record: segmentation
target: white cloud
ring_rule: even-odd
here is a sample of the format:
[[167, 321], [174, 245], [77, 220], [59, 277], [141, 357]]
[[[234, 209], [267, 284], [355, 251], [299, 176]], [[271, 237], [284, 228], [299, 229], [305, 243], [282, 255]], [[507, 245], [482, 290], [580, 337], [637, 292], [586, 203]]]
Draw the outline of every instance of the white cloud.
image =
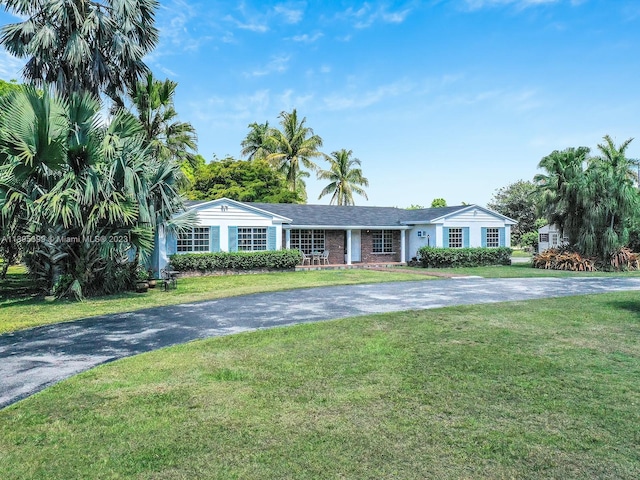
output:
[[291, 57], [287, 55], [274, 56], [267, 64], [252, 71], [246, 74], [246, 76], [251, 77], [265, 76], [274, 73], [280, 73], [284, 72], [288, 69], [288, 65]]
[[290, 8], [286, 6], [282, 5], [278, 5], [274, 7], [274, 12], [287, 23], [292, 24], [297, 24], [302, 20], [304, 12], [300, 9]]
[[411, 11], [411, 8], [406, 8], [393, 11], [389, 11], [385, 5], [374, 5], [364, 2], [363, 6], [357, 9], [351, 7], [343, 12], [338, 14], [337, 18], [353, 22], [354, 27], [360, 29], [368, 28], [378, 22], [387, 23], [393, 23], [398, 24], [404, 22]]
[[0, 77], [5, 80], [9, 80], [13, 79], [20, 80], [21, 78], [21, 72], [26, 62], [25, 60], [17, 58], [11, 55], [2, 47], [0, 50]]
[[312, 35], [306, 34], [299, 35], [292, 37], [291, 36], [291, 40], [296, 41], [294, 42], [309, 43], [313, 43], [323, 37], [323, 33], [319, 32], [316, 33]]
[[365, 91], [356, 91], [352, 88], [350, 92], [343, 92], [330, 94], [324, 97], [323, 101], [324, 107], [328, 110], [341, 110], [357, 108], [365, 108], [384, 101], [388, 99], [404, 95], [414, 91], [416, 85], [405, 80], [401, 80], [390, 84], [381, 86]]

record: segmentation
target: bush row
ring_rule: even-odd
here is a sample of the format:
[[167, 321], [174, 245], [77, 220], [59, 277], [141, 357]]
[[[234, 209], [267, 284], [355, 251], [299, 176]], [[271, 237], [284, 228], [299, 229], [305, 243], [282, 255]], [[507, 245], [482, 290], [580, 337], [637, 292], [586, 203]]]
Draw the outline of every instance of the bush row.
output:
[[185, 272], [190, 271], [205, 272], [210, 271], [233, 270], [241, 271], [267, 269], [272, 270], [288, 270], [292, 269], [301, 262], [301, 253], [297, 250], [280, 250], [278, 251], [238, 252], [226, 252], [191, 254], [176, 254], [170, 256], [171, 267], [176, 271]]
[[445, 248], [423, 247], [418, 250], [418, 259], [419, 265], [425, 268], [473, 267], [480, 266], [503, 265], [511, 265], [510, 257], [513, 250], [507, 247], [493, 248]]

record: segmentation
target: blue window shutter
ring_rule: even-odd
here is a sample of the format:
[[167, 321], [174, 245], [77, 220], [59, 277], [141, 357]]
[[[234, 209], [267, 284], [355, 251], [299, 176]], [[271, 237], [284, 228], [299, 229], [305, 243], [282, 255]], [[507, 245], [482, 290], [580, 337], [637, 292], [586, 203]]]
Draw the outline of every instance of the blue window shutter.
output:
[[486, 246], [487, 248], [487, 228], [485, 227], [481, 227], [481, 247], [485, 248]]
[[469, 248], [470, 241], [469, 236], [469, 227], [463, 227], [462, 230], [463, 244], [463, 248]]
[[210, 252], [220, 252], [220, 226], [211, 226], [210, 229], [210, 249], [209, 247]]
[[165, 240], [166, 246], [166, 251], [167, 255], [172, 255], [177, 253], [177, 236], [175, 232], [167, 232]]
[[499, 246], [501, 247], [505, 247], [505, 227], [501, 227], [500, 229], [499, 227]]
[[276, 248], [276, 228], [275, 226], [271, 226], [267, 228], [267, 250], [275, 250]]
[[236, 226], [229, 226], [228, 228], [229, 238], [228, 240], [229, 252], [234, 252], [238, 251], [238, 227]]
[[449, 246], [449, 228], [447, 227], [443, 227], [443, 246], [444, 248], [448, 248]]

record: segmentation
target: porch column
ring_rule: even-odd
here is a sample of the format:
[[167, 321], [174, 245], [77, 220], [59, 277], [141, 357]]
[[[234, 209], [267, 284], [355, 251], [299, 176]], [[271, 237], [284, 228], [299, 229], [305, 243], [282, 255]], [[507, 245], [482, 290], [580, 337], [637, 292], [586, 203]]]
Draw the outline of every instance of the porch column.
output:
[[401, 257], [400, 261], [404, 263], [406, 262], [406, 232], [405, 230], [401, 230]]
[[346, 231], [347, 239], [346, 265], [351, 265], [352, 263], [352, 230], [348, 230]]
[[291, 233], [289, 229], [286, 229], [285, 232], [285, 247], [286, 249], [290, 249], [290, 233]]

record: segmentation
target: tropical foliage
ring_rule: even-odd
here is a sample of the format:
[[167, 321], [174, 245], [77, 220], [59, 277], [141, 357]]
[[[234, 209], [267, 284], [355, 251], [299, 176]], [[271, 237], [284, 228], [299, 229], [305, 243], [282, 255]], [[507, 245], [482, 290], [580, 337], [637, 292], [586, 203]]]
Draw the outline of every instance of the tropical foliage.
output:
[[512, 244], [524, 245], [523, 238], [526, 234], [534, 234], [527, 236], [526, 244], [531, 245], [534, 236], [537, 238], [537, 232], [536, 221], [539, 217], [539, 211], [541, 207], [540, 193], [536, 184], [530, 181], [518, 180], [518, 181], [499, 189], [494, 193], [491, 201], [487, 204], [488, 208], [519, 222], [511, 228], [511, 238]]
[[269, 153], [271, 153], [269, 145], [269, 138], [272, 131], [267, 120], [264, 124], [259, 124], [255, 122], [250, 124], [249, 127], [250, 131], [245, 139], [241, 143], [242, 150], [241, 155], [246, 157], [250, 160], [266, 158]]
[[437, 208], [446, 207], [447, 205], [447, 203], [445, 199], [443, 198], [434, 198], [431, 204], [431, 208]]
[[129, 96], [132, 102], [133, 109], [142, 126], [144, 134], [144, 142], [149, 148], [151, 156], [157, 160], [176, 163], [182, 167], [187, 176], [198, 163], [195, 152], [197, 148], [197, 137], [194, 127], [189, 123], [179, 121], [174, 104], [175, 92], [178, 84], [168, 79], [162, 81], [154, 79], [153, 74], [149, 74], [129, 90]]
[[351, 150], [341, 149], [342, 150], [332, 152], [326, 159], [330, 166], [329, 170], [319, 170], [316, 177], [321, 180], [328, 180], [330, 183], [323, 189], [318, 198], [319, 199], [327, 195], [332, 195], [330, 202], [331, 205], [356, 205], [352, 195], [355, 193], [368, 199], [365, 190], [361, 187], [369, 185], [367, 178], [363, 176], [361, 168], [359, 168], [361, 161], [356, 158], [351, 158], [353, 152]]
[[195, 200], [212, 200], [225, 197], [234, 200], [246, 202], [288, 203], [299, 203], [300, 199], [297, 193], [289, 189], [284, 175], [273, 169], [267, 161], [261, 160], [240, 161], [232, 158], [225, 158], [201, 166], [194, 172], [193, 181], [186, 193], [188, 198]]
[[267, 154], [266, 159], [280, 172], [284, 174], [290, 190], [299, 194], [302, 199], [306, 201], [306, 185], [302, 177], [309, 177], [309, 172], [302, 170], [302, 167], [315, 172], [318, 168], [312, 159], [323, 156], [319, 149], [324, 145], [321, 137], [314, 134], [313, 129], [306, 126], [306, 116], [299, 121], [296, 108], [291, 113], [282, 111], [279, 117], [281, 129], [270, 129], [266, 143]]
[[73, 294], [77, 297], [122, 290], [130, 285], [132, 271], [153, 246], [153, 235], [157, 226], [171, 218], [182, 206], [175, 187], [180, 171], [175, 163], [159, 161], [151, 156], [145, 145], [142, 126], [129, 112], [120, 109], [107, 123], [101, 117], [102, 103], [89, 93], [73, 93], [68, 99], [29, 87], [6, 98], [0, 105], [0, 210], [3, 222], [13, 238], [24, 242], [25, 260], [31, 275], [41, 281], [44, 290], [59, 295]]
[[634, 169], [637, 164], [634, 160], [628, 159], [625, 153], [632, 139], [627, 140], [617, 147], [610, 136], [605, 136], [603, 143], [598, 145], [599, 156], [588, 157], [589, 150], [585, 147], [573, 148], [560, 152], [556, 151], [541, 160], [539, 167], [546, 171], [535, 178], [541, 190], [543, 211], [548, 222], [557, 224], [563, 233], [567, 235], [570, 243], [581, 254], [612, 265], [612, 260], [629, 240], [629, 229], [636, 220], [640, 205]]
[[53, 84], [59, 93], [69, 96], [74, 92], [88, 91], [95, 95], [104, 92], [120, 104], [127, 87], [131, 87], [149, 70], [142, 60], [158, 43], [158, 31], [154, 24], [155, 13], [158, 7], [158, 0], [12, 0], [2, 2], [3, 6], [24, 21], [6, 25], [0, 31], [0, 41], [10, 54], [27, 60], [23, 73], [25, 80], [43, 88]]

